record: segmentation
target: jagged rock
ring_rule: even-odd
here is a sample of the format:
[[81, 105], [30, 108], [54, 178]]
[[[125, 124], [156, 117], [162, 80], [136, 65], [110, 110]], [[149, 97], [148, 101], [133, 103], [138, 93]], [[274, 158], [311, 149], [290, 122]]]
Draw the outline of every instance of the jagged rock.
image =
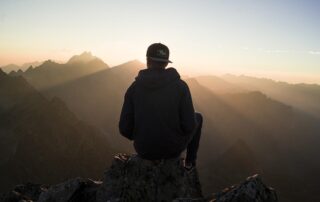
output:
[[34, 201], [43, 202], [104, 202], [149, 201], [195, 202], [279, 202], [275, 191], [264, 184], [258, 175], [247, 178], [244, 182], [225, 189], [220, 192], [207, 197], [202, 196], [197, 170], [187, 172], [182, 165], [182, 159], [174, 159], [154, 162], [142, 159], [135, 155], [132, 156], [120, 154], [115, 156], [111, 168], [105, 172], [105, 177], [103, 182], [80, 178], [72, 179], [57, 185], [52, 185], [49, 189], [48, 186], [28, 183], [24, 185], [19, 185], [12, 191], [6, 194], [0, 195], [0, 202], [16, 202], [25, 201], [30, 202]]
[[242, 183], [225, 189], [221, 192], [215, 194], [212, 200], [209, 201], [213, 202], [277, 202], [278, 200], [276, 192], [271, 188], [266, 186], [262, 181], [258, 175], [254, 175], [254, 176], [249, 177]]
[[183, 168], [181, 159], [173, 159], [156, 162], [145, 160], [137, 156], [117, 155], [115, 158], [111, 167], [105, 174], [105, 178], [101, 187], [97, 192], [97, 202], [110, 201], [171, 201], [177, 198], [201, 198], [202, 196], [198, 175], [196, 169], [189, 173]]
[[35, 184], [31, 183], [25, 183], [27, 184], [18, 185], [15, 187], [13, 191], [7, 193], [0, 196], [0, 201], [3, 202], [7, 202], [26, 201], [37, 201], [41, 193], [47, 191], [48, 185]]
[[42, 192], [39, 198], [38, 202], [79, 202], [96, 201], [95, 198], [97, 189], [101, 184], [101, 182], [88, 179], [77, 178], [65, 182], [60, 184], [51, 186], [46, 192]]

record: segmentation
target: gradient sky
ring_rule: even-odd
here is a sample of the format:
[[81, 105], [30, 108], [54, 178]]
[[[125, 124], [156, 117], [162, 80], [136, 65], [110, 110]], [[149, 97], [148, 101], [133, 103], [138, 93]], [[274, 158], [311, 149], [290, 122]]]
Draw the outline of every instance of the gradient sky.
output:
[[0, 0], [0, 65], [14, 63], [18, 64], [49, 59], [60, 61], [65, 61], [74, 54], [79, 54], [84, 51], [90, 51], [110, 65], [116, 65], [134, 59], [144, 61], [146, 48], [153, 42], [162, 42], [170, 47], [173, 65], [185, 74], [201, 74], [210, 73], [215, 74], [232, 73], [271, 77], [277, 79], [295, 82], [320, 82], [320, 1], [316, 0], [195, 0], [166, 0], [158, 1], [136, 0], [119, 0], [115, 1], [97, 0]]

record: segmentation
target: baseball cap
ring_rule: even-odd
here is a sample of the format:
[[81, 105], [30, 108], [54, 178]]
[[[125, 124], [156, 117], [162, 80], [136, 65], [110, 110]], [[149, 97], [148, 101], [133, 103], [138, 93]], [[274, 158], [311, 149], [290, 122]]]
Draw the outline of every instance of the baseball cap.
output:
[[169, 59], [169, 50], [167, 46], [163, 44], [159, 43], [156, 43], [152, 44], [148, 47], [147, 54], [146, 53], [147, 58], [152, 59], [150, 60], [161, 62], [165, 62], [172, 63]]

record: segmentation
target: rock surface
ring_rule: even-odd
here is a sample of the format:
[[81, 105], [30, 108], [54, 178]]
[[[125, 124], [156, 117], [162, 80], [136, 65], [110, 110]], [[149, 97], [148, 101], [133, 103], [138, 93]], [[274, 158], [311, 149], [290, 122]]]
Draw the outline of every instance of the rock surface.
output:
[[172, 201], [172, 200], [180, 197], [189, 198], [202, 198], [200, 182], [196, 170], [189, 173], [184, 169], [181, 159], [173, 159], [164, 161], [154, 162], [142, 159], [137, 156], [118, 155], [113, 162], [111, 169], [106, 172], [104, 181], [102, 186], [97, 193], [97, 201], [100, 202], [111, 200], [109, 201]]
[[105, 172], [105, 176], [103, 182], [90, 180], [90, 179], [77, 178], [69, 180], [60, 184], [50, 186], [28, 183], [23, 185], [19, 185], [11, 192], [0, 195], [0, 202], [26, 201], [30, 202], [34, 201], [45, 202], [104, 202], [108, 201], [112, 202], [133, 201], [163, 201], [186, 202], [269, 202], [278, 202], [277, 196], [274, 190], [266, 186], [257, 175], [247, 178], [244, 182], [207, 197], [202, 196], [200, 183], [196, 169], [188, 172], [183, 168], [182, 159], [173, 159], [162, 161], [150, 161], [142, 159], [134, 155], [132, 156], [121, 154], [115, 156], [114, 160], [110, 169]]
[[14, 190], [10, 191], [10, 192], [0, 195], [0, 201], [3, 202], [11, 202], [29, 201], [27, 202], [37, 201], [41, 193], [43, 193], [47, 191], [48, 187], [48, 185], [44, 185], [29, 183], [28, 183], [21, 185], [17, 185]]
[[245, 181], [238, 185], [235, 185], [229, 188], [224, 189], [223, 191], [218, 193], [214, 194], [213, 199], [210, 201], [217, 202], [273, 202], [278, 201], [278, 198], [274, 189], [266, 186], [262, 181], [258, 175], [253, 175], [255, 176], [248, 177]]
[[48, 190], [42, 193], [39, 197], [38, 202], [77, 202], [96, 201], [96, 193], [101, 184], [101, 182], [97, 181], [93, 181], [89, 179], [75, 178], [60, 184], [51, 186]]

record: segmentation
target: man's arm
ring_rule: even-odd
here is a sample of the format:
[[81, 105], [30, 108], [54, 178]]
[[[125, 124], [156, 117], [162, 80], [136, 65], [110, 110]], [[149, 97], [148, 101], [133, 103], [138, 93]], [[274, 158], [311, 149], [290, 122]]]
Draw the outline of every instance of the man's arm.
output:
[[182, 96], [180, 104], [180, 122], [181, 128], [184, 134], [187, 136], [187, 135], [191, 135], [196, 126], [195, 117], [195, 113], [194, 109], [191, 94], [188, 86], [185, 82]]
[[125, 95], [124, 100], [124, 101], [120, 117], [119, 126], [119, 130], [122, 135], [130, 140], [133, 140], [133, 136], [134, 120], [134, 111], [132, 93], [133, 95], [133, 90], [134, 82], [128, 89]]

